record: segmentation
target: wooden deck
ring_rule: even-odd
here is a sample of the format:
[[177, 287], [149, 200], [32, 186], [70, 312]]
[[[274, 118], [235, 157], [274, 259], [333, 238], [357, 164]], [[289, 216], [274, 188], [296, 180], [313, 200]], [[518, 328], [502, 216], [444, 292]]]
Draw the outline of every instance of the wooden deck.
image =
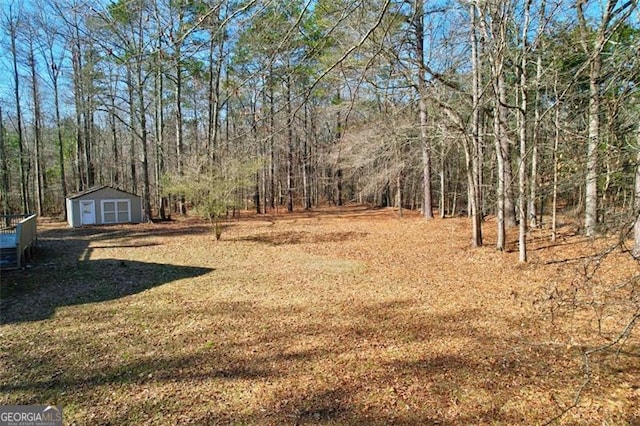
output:
[[37, 240], [37, 215], [32, 214], [30, 215], [4, 215], [0, 216], [0, 269], [19, 269], [33, 256]]

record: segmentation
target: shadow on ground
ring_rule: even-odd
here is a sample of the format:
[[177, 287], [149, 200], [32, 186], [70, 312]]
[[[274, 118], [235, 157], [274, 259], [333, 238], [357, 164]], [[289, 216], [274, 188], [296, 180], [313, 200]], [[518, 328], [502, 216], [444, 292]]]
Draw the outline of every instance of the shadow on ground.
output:
[[56, 271], [54, 276], [44, 277], [48, 273], [41, 270], [30, 272], [23, 272], [23, 281], [3, 283], [0, 316], [0, 324], [43, 320], [51, 317], [58, 307], [68, 306], [112, 300], [142, 292], [149, 289], [181, 279], [197, 277], [212, 272], [211, 268], [192, 267], [111, 259], [80, 261], [79, 263]]
[[[212, 324], [205, 334], [197, 326], [184, 329], [179, 338], [186, 342], [196, 342], [205, 337], [211, 341], [185, 349], [168, 338], [155, 341], [156, 355], [147, 355], [144, 351], [134, 358], [126, 359], [108, 347], [96, 346], [93, 363], [74, 363], [62, 354], [74, 344], [65, 340], [57, 347], [58, 371], [48, 371], [51, 351], [12, 353], [6, 358], [17, 371], [42, 370], [26, 379], [7, 381], [0, 386], [1, 391], [64, 401], [63, 392], [72, 388], [76, 403], [91, 408], [91, 413], [104, 424], [153, 423], [159, 413], [163, 413], [163, 424], [171, 424], [186, 420], [194, 424], [483, 424], [491, 423], [522, 424], [531, 420], [502, 408], [507, 402], [519, 398], [519, 389], [534, 384], [548, 373], [549, 366], [563, 360], [548, 348], [539, 347], [520, 354], [506, 351], [520, 345], [472, 325], [484, 315], [480, 310], [446, 314], [425, 313], [415, 316], [415, 304], [408, 299], [392, 303], [360, 304], [351, 308], [344, 322], [303, 321], [299, 318], [312, 318], [312, 311], [294, 309], [290, 306], [266, 308], [252, 302], [213, 302], [201, 312], [191, 312], [194, 318], [207, 318], [202, 324]], [[419, 345], [464, 336], [468, 338], [466, 349], [457, 353], [438, 353]], [[261, 402], [241, 409], [233, 396], [248, 395], [249, 388]], [[103, 401], [101, 397], [114, 392], [126, 403], [116, 409]], [[418, 346], [425, 352], [403, 356], [404, 351]], [[316, 345], [308, 347], [298, 344], [311, 336]], [[487, 396], [485, 400], [469, 401], [474, 393]], [[218, 328], [217, 323], [234, 324], [233, 330]], [[145, 345], [142, 341], [132, 341], [133, 348]], [[555, 378], [568, 383], [568, 376]], [[532, 419], [543, 420], [538, 412]], [[492, 350], [480, 352], [487, 344]], [[257, 320], [264, 327], [254, 328]], [[93, 339], [100, 341], [99, 331]]]
[[51, 317], [58, 307], [113, 300], [141, 292], [177, 280], [196, 277], [211, 272], [211, 268], [193, 267], [135, 261], [124, 259], [107, 259], [91, 260], [91, 251], [98, 248], [134, 248], [161, 245], [154, 238], [175, 235], [204, 233], [209, 231], [208, 227], [195, 227], [187, 229], [155, 224], [151, 230], [135, 225], [119, 225], [121, 226], [89, 227], [77, 229], [61, 228], [47, 229], [38, 233], [38, 245], [36, 261], [25, 270], [3, 271], [0, 286], [0, 324], [4, 324], [43, 320]]

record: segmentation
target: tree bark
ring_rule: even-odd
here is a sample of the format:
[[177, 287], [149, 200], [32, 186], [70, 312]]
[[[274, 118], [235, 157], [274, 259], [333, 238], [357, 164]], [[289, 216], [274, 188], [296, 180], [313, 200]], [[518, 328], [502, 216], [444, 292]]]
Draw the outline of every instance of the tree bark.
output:
[[[559, 165], [558, 150], [560, 139], [560, 110], [556, 105], [554, 115], [554, 135], [553, 158], [553, 173], [552, 196], [552, 206], [551, 241], [555, 243], [557, 236], [557, 210], [559, 173]], [[554, 87], [555, 96], [558, 96], [556, 87]]]
[[[84, 134], [83, 143], [84, 141], [84, 150], [87, 184], [88, 187], [93, 187], [95, 184], [95, 177], [96, 173], [93, 155], [94, 123], [94, 96], [91, 89], [93, 82], [86, 80], [92, 76], [87, 77], [83, 74], [82, 82], [83, 86], [83, 93], [85, 97], [83, 102], [84, 110], [83, 116]], [[91, 71], [94, 66], [94, 52], [89, 48], [87, 53], [88, 63], [86, 66]]]
[[525, 4], [524, 15], [524, 22], [522, 30], [519, 93], [520, 99], [519, 118], [518, 122], [519, 126], [519, 166], [518, 191], [519, 195], [518, 199], [519, 239], [519, 262], [527, 262], [527, 199], [527, 117], [528, 107], [527, 100], [528, 82], [527, 70], [528, 48], [527, 36], [529, 37], [530, 8], [531, 0], [528, 0]]
[[497, 167], [496, 186], [496, 216], [497, 234], [496, 249], [505, 250], [506, 232], [506, 227], [512, 225], [514, 221], [513, 205], [510, 195], [510, 186], [512, 177], [510, 165], [510, 143], [508, 133], [507, 121], [508, 117], [505, 81], [505, 51], [507, 47], [507, 38], [506, 5], [500, 2], [496, 2], [486, 6], [492, 8], [485, 11], [490, 17], [488, 29], [482, 16], [479, 22], [483, 29], [486, 40], [491, 40], [490, 48], [491, 52], [490, 62], [492, 74], [493, 100], [493, 128]]
[[274, 82], [273, 66], [270, 64], [268, 79], [269, 101], [269, 151], [270, 155], [269, 168], [269, 184], [270, 188], [269, 195], [270, 208], [275, 211], [276, 204], [275, 163], [276, 159], [275, 146], [275, 105]]
[[127, 83], [129, 107], [129, 130], [130, 152], [129, 151], [130, 159], [130, 175], [131, 179], [130, 184], [131, 192], [137, 193], [138, 189], [138, 185], [136, 163], [136, 120], [134, 90], [134, 83], [131, 69], [132, 65], [128, 63], [126, 67], [127, 77]]
[[431, 184], [431, 148], [430, 141], [427, 130], [427, 113], [426, 94], [427, 90], [426, 77], [426, 72], [424, 60], [424, 0], [416, 0], [415, 5], [413, 25], [416, 37], [416, 53], [418, 80], [418, 84], [420, 132], [421, 149], [422, 153], [423, 201], [423, 207], [422, 212], [425, 219], [433, 219], [433, 206]]
[[497, 86], [503, 85], [503, 81], [498, 74], [494, 76], [495, 81], [496, 97], [497, 100], [493, 123], [494, 131], [494, 140], [496, 152], [497, 166], [497, 185], [496, 189], [497, 207], [496, 215], [497, 217], [497, 235], [496, 248], [501, 251], [505, 249], [506, 230], [505, 215], [506, 208], [505, 203], [505, 196], [506, 192], [505, 183], [505, 155], [501, 141], [502, 127], [500, 123], [501, 119], [501, 108], [499, 104], [498, 90], [502, 90]]
[[20, 82], [17, 61], [17, 45], [16, 47], [18, 17], [14, 19], [10, 6], [9, 11], [9, 32], [11, 40], [11, 47], [14, 83], [14, 97], [16, 104], [16, 112], [18, 139], [19, 161], [21, 191], [22, 209], [25, 214], [29, 212], [29, 205], [28, 188], [24, 162], [24, 142], [22, 116], [20, 97]]
[[[207, 148], [209, 152], [209, 157], [212, 163], [215, 162], [215, 158], [220, 122], [220, 81], [222, 73], [225, 34], [217, 40], [216, 34], [220, 31], [225, 32], [220, 28], [210, 28], [209, 63], [208, 98], [208, 117], [207, 140]], [[214, 53], [216, 46], [218, 54], [217, 60], [214, 59]]]
[[309, 152], [308, 154], [309, 147], [308, 138], [309, 134], [308, 111], [308, 106], [304, 105], [304, 132], [302, 142], [303, 143], [302, 150], [302, 175], [303, 189], [304, 209], [309, 210], [312, 206], [309, 179], [310, 181], [309, 164]]
[[287, 116], [286, 120], [287, 130], [287, 157], [286, 161], [287, 175], [286, 181], [287, 187], [286, 189], [287, 193], [287, 211], [292, 213], [294, 209], [293, 190], [294, 168], [293, 163], [294, 159], [293, 111], [292, 108], [292, 83], [290, 73], [286, 77], [286, 112]]
[[[533, 145], [531, 151], [531, 166], [530, 189], [528, 212], [529, 223], [531, 227], [537, 227], [539, 223], [542, 224], [542, 219], [543, 211], [540, 212], [540, 218], [538, 218], [537, 209], [538, 168], [538, 153], [539, 147], [540, 131], [542, 124], [540, 109], [540, 84], [543, 72], [542, 63], [542, 53], [537, 53], [536, 64], [536, 72], [534, 85], [535, 89], [534, 122], [531, 141]], [[540, 50], [544, 49], [544, 45], [540, 43]], [[541, 31], [540, 29], [537, 36], [541, 36]], [[543, 2], [543, 9], [546, 2]], [[541, 19], [543, 18], [541, 11]]]
[[159, 211], [160, 219], [165, 221], [169, 215], [165, 208], [165, 198], [163, 194], [162, 177], [164, 170], [164, 129], [165, 125], [164, 118], [164, 102], [163, 98], [164, 86], [164, 78], [162, 70], [163, 48], [162, 36], [158, 36], [158, 54], [156, 55], [154, 80], [155, 132], [155, 178], [157, 187], [156, 192], [156, 201]]
[[506, 229], [515, 226], [515, 207], [512, 194], [513, 174], [511, 166], [511, 143], [508, 125], [508, 103], [505, 70], [506, 53], [509, 47], [507, 38], [508, 34], [509, 4], [502, 2], [492, 2], [488, 4], [490, 19], [490, 34], [485, 33], [486, 39], [491, 38], [492, 42], [491, 49], [491, 63], [493, 75], [494, 103], [494, 133], [497, 163], [498, 163], [497, 196], [498, 236], [497, 248], [503, 251], [506, 237]]
[[600, 121], [599, 117], [600, 105], [599, 85], [598, 81], [601, 67], [599, 56], [597, 54], [590, 66], [589, 85], [589, 90], [590, 94], [589, 99], [588, 126], [587, 151], [586, 174], [585, 209], [585, 234], [588, 236], [594, 236], [596, 231], [597, 221], [597, 203], [598, 155], [598, 148], [600, 137], [600, 130], [599, 132]]
[[80, 46], [80, 42], [76, 40], [73, 44], [72, 51], [73, 79], [74, 92], [76, 129], [76, 140], [75, 165], [74, 170], [76, 175], [75, 184], [76, 191], [81, 191], [87, 188], [86, 184], [85, 169], [83, 166], [84, 162], [84, 145], [83, 140], [84, 136], [82, 112], [83, 112], [82, 77], [82, 64]]
[[35, 175], [36, 197], [36, 212], [39, 216], [43, 216], [43, 204], [44, 190], [42, 166], [42, 133], [41, 118], [42, 120], [39, 88], [38, 75], [36, 71], [36, 63], [33, 42], [33, 35], [31, 33], [29, 43], [29, 52], [28, 60], [30, 72], [31, 82], [33, 109], [34, 135], [34, 153]]
[[637, 151], [636, 158], [635, 185], [634, 211], [636, 218], [634, 226], [634, 243], [633, 254], [636, 258], [640, 258], [640, 124], [638, 124], [636, 136]]
[[482, 133], [481, 110], [480, 99], [481, 101], [480, 61], [478, 31], [478, 20], [476, 6], [474, 3], [470, 4], [471, 28], [471, 43], [472, 81], [472, 100], [473, 104], [472, 119], [472, 140], [465, 145], [465, 149], [467, 177], [469, 192], [469, 199], [470, 212], [472, 223], [472, 247], [479, 247], [483, 245], [482, 230], [482, 213], [480, 204], [481, 192], [481, 187], [482, 163], [481, 159]]
[[[176, 150], [177, 172], [179, 176], [184, 176], [184, 145], [182, 99], [183, 77], [183, 67], [181, 54], [183, 15], [182, 9], [178, 13], [178, 33], [173, 36], [176, 41], [174, 45], [175, 50], [174, 55], [174, 64], [176, 76], [175, 81], [175, 89], [174, 93], [175, 101], [175, 120], [176, 142]], [[186, 214], [185, 196], [181, 194], [178, 199], [178, 210], [180, 215]]]
[[[259, 155], [258, 126], [257, 107], [256, 103], [258, 102], [256, 95], [255, 100], [252, 96], [251, 105], [251, 111], [252, 115], [251, 130], [254, 148], [255, 149], [256, 157], [257, 159]], [[257, 215], [261, 214], [260, 184], [260, 178], [259, 173], [257, 170], [255, 174], [253, 201], [254, 201], [254, 206]]]
[[9, 175], [8, 164], [5, 147], [5, 134], [2, 108], [0, 105], [0, 197], [2, 213], [4, 215], [9, 214], [11, 208], [9, 200]]
[[145, 221], [152, 221], [152, 214], [150, 188], [150, 180], [148, 160], [148, 136], [146, 116], [145, 91], [145, 79], [143, 76], [143, 69], [145, 65], [142, 59], [142, 53], [144, 50], [144, 13], [139, 13], [139, 22], [138, 27], [139, 31], [138, 48], [139, 56], [136, 60], [137, 80], [138, 102], [140, 129], [142, 150], [143, 194], [142, 196], [144, 205]]
[[445, 175], [446, 155], [444, 147], [444, 144], [442, 144], [440, 159], [440, 171], [439, 175], [440, 179], [440, 188], [439, 207], [440, 213], [439, 215], [441, 219], [445, 219], [447, 209], [446, 206], [446, 179]]
[[[338, 206], [343, 206], [343, 172], [341, 166], [338, 161], [337, 165], [338, 169], [335, 174], [337, 195], [336, 204]], [[343, 126], [341, 114], [339, 110], [336, 113], [336, 134], [335, 143], [337, 144], [341, 143]], [[337, 98], [338, 102], [341, 102], [341, 98], [340, 89], [337, 92]]]
[[50, 44], [48, 53], [50, 61], [49, 65], [51, 78], [54, 94], [54, 102], [58, 151], [58, 159], [60, 170], [60, 187], [62, 195], [63, 207], [63, 218], [66, 222], [68, 214], [66, 206], [67, 190], [65, 170], [65, 161], [62, 128], [62, 123], [60, 109], [59, 80], [60, 71], [60, 66], [55, 62], [53, 52], [53, 44]]
[[620, 17], [618, 22], [632, 10], [636, 2], [632, 1], [626, 2], [616, 9], [619, 0], [607, 0], [601, 9], [602, 13], [592, 46], [589, 41], [593, 38], [588, 24], [584, 14], [585, 0], [577, 0], [576, 7], [580, 32], [580, 41], [584, 52], [589, 58], [589, 101], [587, 121], [588, 125], [586, 163], [585, 206], [585, 235], [590, 236], [595, 236], [598, 219], [597, 213], [598, 195], [598, 149], [600, 141], [600, 95], [602, 60], [602, 52], [611, 31], [613, 19], [616, 15]]
[[116, 100], [115, 87], [109, 96], [111, 105], [110, 106], [110, 111], [109, 118], [112, 142], [111, 150], [113, 157], [113, 168], [111, 172], [112, 179], [111, 180], [114, 186], [118, 187], [120, 183], [119, 166], [120, 160], [119, 162], [120, 153], [118, 147], [118, 138], [117, 119]]

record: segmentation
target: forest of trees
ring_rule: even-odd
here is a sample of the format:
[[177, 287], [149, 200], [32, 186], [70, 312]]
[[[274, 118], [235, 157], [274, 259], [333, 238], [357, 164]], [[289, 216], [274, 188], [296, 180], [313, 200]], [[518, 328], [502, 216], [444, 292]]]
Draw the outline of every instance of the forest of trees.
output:
[[[0, 94], [0, 197], [2, 213], [33, 212], [43, 215], [64, 215], [66, 195], [97, 185], [110, 185], [142, 195], [147, 218], [163, 218], [193, 209], [211, 214], [236, 208], [252, 208], [258, 213], [352, 202], [421, 210], [425, 217], [467, 214], [471, 217], [473, 246], [482, 245], [483, 218], [495, 214], [498, 230], [497, 249], [505, 248], [505, 229], [519, 227], [520, 260], [525, 261], [527, 231], [544, 220], [555, 236], [557, 212], [574, 215], [582, 224], [581, 232], [591, 236], [623, 223], [631, 229], [640, 209], [640, 18], [637, 1], [596, 0], [122, 0], [102, 2], [78, 0], [9, 0], [2, 2], [0, 65], [3, 84]], [[640, 242], [640, 219], [634, 228]]]

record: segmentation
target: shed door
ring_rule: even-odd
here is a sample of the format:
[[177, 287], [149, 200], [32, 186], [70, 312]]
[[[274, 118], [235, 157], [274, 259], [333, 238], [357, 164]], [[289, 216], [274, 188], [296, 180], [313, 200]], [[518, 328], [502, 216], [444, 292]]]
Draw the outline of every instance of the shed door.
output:
[[131, 222], [131, 209], [130, 200], [124, 199], [118, 200], [104, 200], [101, 202], [103, 218], [103, 223], [107, 224], [112, 223], [124, 223]]
[[94, 200], [80, 200], [81, 224], [84, 225], [91, 225], [96, 223], [95, 215], [95, 204]]

